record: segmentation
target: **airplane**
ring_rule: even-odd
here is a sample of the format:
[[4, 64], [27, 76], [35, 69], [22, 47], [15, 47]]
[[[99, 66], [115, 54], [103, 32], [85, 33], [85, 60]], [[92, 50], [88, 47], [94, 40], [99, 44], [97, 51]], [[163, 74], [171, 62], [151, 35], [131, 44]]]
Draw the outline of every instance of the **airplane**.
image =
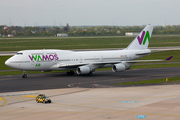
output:
[[120, 50], [113, 50], [107, 51], [109, 50], [101, 51], [81, 51], [59, 50], [55, 49], [31, 50], [23, 50], [18, 52], [13, 56], [6, 61], [5, 64], [10, 67], [16, 69], [21, 70], [23, 73], [22, 77], [27, 79], [26, 71], [59, 71], [63, 70], [67, 71], [67, 75], [71, 75], [75, 74], [74, 72], [75, 70], [78, 75], [85, 75], [83, 74], [92, 75], [96, 68], [112, 67], [112, 71], [115, 72], [122, 72], [129, 69], [134, 63], [139, 62], [160, 61], [164, 61], [169, 60], [174, 56], [170, 56], [169, 58], [162, 60], [135, 60], [137, 59], [151, 54], [152, 53], [150, 49], [148, 49], [148, 47], [152, 33], [153, 29], [153, 25], [147, 25], [139, 34], [128, 46], [127, 48]]

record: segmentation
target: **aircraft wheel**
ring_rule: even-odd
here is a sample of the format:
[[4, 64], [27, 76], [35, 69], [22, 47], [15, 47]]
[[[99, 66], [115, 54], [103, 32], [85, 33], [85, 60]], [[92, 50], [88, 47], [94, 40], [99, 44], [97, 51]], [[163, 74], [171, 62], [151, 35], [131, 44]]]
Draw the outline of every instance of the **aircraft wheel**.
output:
[[92, 72], [91, 72], [87, 75], [92, 76]]
[[25, 74], [21, 77], [26, 78], [27, 78], [27, 75]]

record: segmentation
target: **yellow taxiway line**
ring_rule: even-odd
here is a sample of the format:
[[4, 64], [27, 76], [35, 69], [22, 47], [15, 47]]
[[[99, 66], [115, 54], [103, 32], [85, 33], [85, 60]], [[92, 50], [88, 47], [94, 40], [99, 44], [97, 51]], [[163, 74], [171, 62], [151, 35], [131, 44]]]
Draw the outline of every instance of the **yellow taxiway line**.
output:
[[4, 101], [4, 103], [0, 105], [1, 106], [5, 105], [7, 102], [7, 100], [5, 98], [1, 97], [0, 100], [3, 101]]

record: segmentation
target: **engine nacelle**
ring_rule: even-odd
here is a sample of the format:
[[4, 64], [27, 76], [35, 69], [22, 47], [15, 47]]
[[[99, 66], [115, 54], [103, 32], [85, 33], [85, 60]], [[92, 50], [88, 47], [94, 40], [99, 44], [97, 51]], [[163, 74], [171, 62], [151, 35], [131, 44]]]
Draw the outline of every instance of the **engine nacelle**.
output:
[[112, 67], [112, 71], [115, 72], [120, 72], [125, 71], [126, 68], [124, 64], [120, 63], [121, 64], [114, 64]]
[[82, 67], [78, 67], [76, 71], [76, 72], [78, 75], [83, 74], [88, 74], [92, 71], [91, 70], [89, 67], [85, 66], [80, 66]]

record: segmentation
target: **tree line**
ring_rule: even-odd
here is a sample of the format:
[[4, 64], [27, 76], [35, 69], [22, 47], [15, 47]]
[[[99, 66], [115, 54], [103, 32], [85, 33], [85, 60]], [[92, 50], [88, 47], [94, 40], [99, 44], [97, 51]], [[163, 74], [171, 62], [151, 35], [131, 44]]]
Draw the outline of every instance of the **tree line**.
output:
[[[126, 32], [139, 32], [146, 26], [123, 26], [99, 26], [81, 27], [70, 27], [68, 23], [66, 26], [62, 27], [36, 27], [30, 27], [12, 26], [5, 26], [1, 25], [0, 28], [0, 35], [2, 36], [6, 36], [9, 34], [16, 36], [54, 36], [58, 34], [59, 33], [65, 33], [69, 35], [67, 36], [121, 36], [125, 35]], [[180, 34], [180, 25], [170, 25], [166, 26], [155, 26], [154, 29], [153, 34]]]

